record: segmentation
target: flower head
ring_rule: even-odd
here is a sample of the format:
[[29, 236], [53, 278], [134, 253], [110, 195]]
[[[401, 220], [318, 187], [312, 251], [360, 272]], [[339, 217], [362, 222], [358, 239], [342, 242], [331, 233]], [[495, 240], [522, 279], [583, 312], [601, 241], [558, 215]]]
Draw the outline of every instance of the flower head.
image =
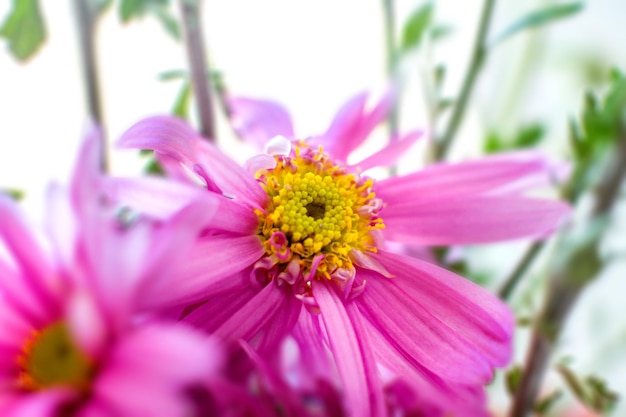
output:
[[[44, 245], [11, 200], [0, 197], [0, 360], [0, 414], [4, 416], [68, 416], [81, 415], [118, 416], [193, 416], [195, 404], [188, 398], [187, 389], [197, 384], [203, 385], [215, 375], [220, 366], [221, 350], [215, 341], [187, 326], [161, 322], [151, 319], [137, 296], [147, 280], [153, 277], [157, 284], [165, 279], [157, 271], [172, 272], [186, 240], [192, 242], [197, 231], [185, 227], [182, 219], [155, 227], [139, 223], [132, 225], [122, 224], [106, 201], [98, 170], [98, 139], [95, 131], [86, 141], [68, 194], [57, 188], [52, 189], [48, 216], [50, 240]], [[169, 264], [155, 264], [165, 255]], [[194, 219], [205, 222], [207, 216], [199, 215]], [[186, 218], [194, 218], [192, 209], [186, 213]], [[167, 251], [165, 242], [176, 242]]]
[[[203, 234], [193, 249], [179, 285], [162, 300], [164, 305], [189, 305], [181, 319], [229, 340], [246, 340], [260, 354], [271, 356], [287, 336], [297, 339], [304, 355], [320, 357], [330, 349], [334, 371], [326, 374], [332, 381], [336, 374], [345, 398], [345, 409], [352, 416], [386, 414], [381, 366], [420, 392], [436, 410], [471, 416], [479, 415], [484, 408], [482, 385], [490, 380], [494, 367], [508, 363], [513, 319], [508, 309], [487, 291], [434, 265], [388, 251], [383, 239], [415, 244], [448, 244], [493, 241], [512, 238], [544, 236], [554, 229], [568, 208], [563, 203], [524, 197], [520, 192], [537, 178], [547, 176], [546, 162], [541, 156], [507, 156], [456, 165], [441, 165], [404, 176], [377, 181], [361, 174], [365, 169], [393, 161], [420, 135], [413, 132], [358, 164], [347, 164], [349, 152], [361, 143], [384, 115], [385, 101], [370, 111], [365, 108], [366, 96], [359, 96], [345, 106], [325, 134], [302, 141], [291, 138], [273, 140], [270, 148], [278, 151], [254, 158], [244, 170], [179, 120], [163, 117], [142, 120], [123, 136], [122, 145], [154, 150], [167, 169], [180, 180], [181, 166], [199, 175], [218, 210], [216, 216], [197, 227]], [[140, 185], [126, 184], [123, 192], [130, 202], [140, 202], [146, 194]], [[250, 131], [284, 134], [285, 118], [280, 116], [280, 126]], [[273, 103], [269, 112], [283, 111]]]

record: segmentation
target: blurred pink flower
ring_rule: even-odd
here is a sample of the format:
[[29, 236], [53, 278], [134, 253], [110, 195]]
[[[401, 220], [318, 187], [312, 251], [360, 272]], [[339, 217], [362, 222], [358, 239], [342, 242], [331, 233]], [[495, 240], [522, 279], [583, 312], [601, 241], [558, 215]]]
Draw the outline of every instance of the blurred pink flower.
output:
[[187, 326], [137, 319], [142, 287], [148, 279], [162, 280], [173, 271], [185, 242], [195, 238], [195, 230], [185, 226], [186, 220], [207, 221], [207, 215], [190, 209], [181, 217], [173, 217], [171, 223], [155, 228], [140, 224], [124, 227], [104, 201], [100, 189], [98, 137], [95, 130], [85, 143], [74, 175], [69, 197], [58, 187], [51, 190], [47, 221], [52, 240], [46, 245], [28, 225], [12, 201], [0, 197], [0, 367], [0, 414], [4, 417], [49, 416], [172, 417], [193, 415], [195, 404], [187, 393], [193, 386], [205, 384], [221, 367], [221, 348], [205, 335]]
[[[188, 305], [182, 319], [227, 340], [247, 340], [262, 357], [271, 357], [287, 334], [295, 337], [305, 363], [310, 359], [311, 372], [340, 377], [346, 412], [353, 416], [381, 416], [387, 414], [380, 367], [407, 382], [432, 409], [460, 416], [485, 416], [483, 385], [492, 379], [493, 369], [509, 362], [513, 316], [506, 306], [482, 288], [435, 265], [386, 250], [384, 239], [413, 244], [461, 244], [546, 236], [554, 230], [569, 209], [561, 202], [524, 197], [521, 193], [547, 176], [548, 166], [544, 158], [533, 154], [494, 157], [473, 162], [437, 165], [412, 174], [376, 181], [361, 174], [368, 168], [391, 163], [419, 137], [419, 133], [410, 133], [357, 164], [347, 165], [348, 156], [384, 118], [389, 103], [384, 100], [371, 110], [366, 109], [366, 95], [360, 95], [346, 104], [324, 134], [304, 141], [293, 140], [291, 124], [280, 106], [244, 101], [249, 115], [237, 115], [238, 102], [232, 102], [241, 132], [259, 132], [258, 143], [276, 134], [287, 136], [269, 141], [268, 154], [255, 157], [243, 169], [177, 118], [157, 117], [143, 120], [124, 133], [121, 146], [153, 150], [171, 176], [184, 180], [192, 172], [203, 182], [218, 213], [208, 221], [197, 225], [203, 236], [192, 250], [179, 284], [157, 301], [167, 306]], [[117, 187], [118, 195], [150, 212], [150, 191], [139, 181]], [[253, 128], [244, 121], [259, 111], [264, 112]], [[323, 359], [329, 349], [333, 359], [326, 371]], [[162, 206], [154, 215], [164, 215], [168, 210]], [[258, 125], [269, 119], [270, 126]]]

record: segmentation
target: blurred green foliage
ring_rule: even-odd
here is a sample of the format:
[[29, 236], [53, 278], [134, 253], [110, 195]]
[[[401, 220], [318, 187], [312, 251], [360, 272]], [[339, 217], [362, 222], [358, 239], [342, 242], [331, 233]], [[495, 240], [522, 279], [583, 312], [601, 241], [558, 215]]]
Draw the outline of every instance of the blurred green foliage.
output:
[[406, 52], [419, 46], [427, 30], [431, 24], [434, 12], [434, 7], [431, 2], [427, 2], [415, 10], [409, 17], [404, 25], [403, 29], [401, 45], [402, 50]]
[[625, 140], [626, 130], [626, 78], [623, 73], [616, 69], [610, 73], [610, 83], [608, 89], [601, 99], [591, 91], [586, 94], [583, 110], [579, 118], [570, 120], [570, 141], [575, 162], [575, 167], [565, 194], [570, 201], [575, 201], [582, 192], [592, 186], [598, 179], [598, 171], [597, 166], [601, 166], [607, 155], [619, 140]]
[[578, 399], [585, 405], [594, 411], [602, 414], [610, 412], [614, 407], [619, 397], [617, 393], [610, 390], [604, 381], [593, 375], [582, 377], [579, 376], [570, 368], [561, 362], [556, 368], [563, 378], [567, 386]]
[[43, 18], [41, 14], [38, 0], [13, 0], [13, 6], [6, 19], [0, 28], [0, 36], [7, 40], [9, 49], [12, 55], [20, 61], [25, 61], [32, 57], [38, 50], [41, 46], [46, 38], [46, 30]]
[[119, 6], [118, 13], [122, 22], [127, 23], [134, 19], [141, 18], [148, 15], [154, 16], [161, 24], [168, 34], [177, 40], [181, 40], [180, 28], [178, 23], [175, 18], [171, 15], [169, 7], [170, 5], [170, 0], [121, 0]]
[[518, 149], [530, 148], [539, 144], [545, 135], [545, 129], [543, 125], [539, 123], [531, 123], [533, 124], [522, 125], [519, 129], [512, 137], [505, 137], [494, 131], [488, 133], [484, 143], [484, 151], [487, 153], [494, 153]]
[[25, 195], [24, 191], [18, 189], [8, 188], [0, 188], [0, 194], [3, 194], [16, 201], [22, 201], [25, 196]]
[[570, 3], [550, 5], [524, 15], [513, 23], [499, 35], [496, 38], [494, 44], [505, 40], [522, 31], [538, 27], [575, 15], [583, 9], [583, 4], [579, 2]]

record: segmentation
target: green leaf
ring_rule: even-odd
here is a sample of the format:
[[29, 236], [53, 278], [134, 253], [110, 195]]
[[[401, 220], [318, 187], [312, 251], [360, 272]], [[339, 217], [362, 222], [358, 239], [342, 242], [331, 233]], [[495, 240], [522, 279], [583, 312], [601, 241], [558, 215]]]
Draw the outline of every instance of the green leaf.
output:
[[514, 396], [518, 388], [522, 378], [523, 370], [522, 366], [518, 365], [514, 365], [513, 367], [508, 370], [505, 374], [505, 383], [507, 391], [511, 396]]
[[545, 129], [541, 124], [535, 123], [534, 123], [521, 126], [514, 136], [511, 138], [506, 138], [495, 132], [491, 132], [486, 136], [484, 148], [486, 153], [493, 153], [512, 150], [529, 148], [535, 146], [543, 139], [545, 133]]
[[446, 37], [451, 34], [453, 30], [451, 26], [444, 25], [438, 24], [440, 25], [435, 25], [431, 30], [431, 36], [434, 42], [442, 39]]
[[540, 27], [549, 23], [575, 15], [583, 9], [583, 4], [579, 2], [572, 3], [551, 5], [527, 14], [519, 19], [511, 25], [499, 35], [494, 43], [498, 43], [520, 32], [528, 29]]
[[160, 22], [167, 33], [168, 33], [176, 40], [180, 40], [181, 38], [180, 30], [179, 25], [176, 19], [172, 16], [167, 8], [163, 7], [156, 7], [153, 11], [154, 14]]
[[20, 201], [24, 198], [25, 194], [26, 193], [22, 190], [11, 188], [0, 188], [0, 194], [3, 194], [16, 201]]
[[541, 415], [547, 413], [557, 400], [560, 399], [563, 394], [562, 390], [555, 390], [550, 394], [540, 400], [536, 403], [533, 408], [535, 412]]
[[402, 43], [402, 50], [407, 51], [413, 49], [419, 46], [423, 37], [431, 23], [434, 7], [432, 3], [428, 1], [414, 12], [408, 19], [403, 28]]
[[158, 75], [159, 82], [160, 81], [167, 81], [183, 79], [187, 79], [188, 75], [188, 71], [184, 69], [178, 69], [174, 70], [170, 70], [162, 72]]
[[614, 407], [619, 397], [617, 393], [609, 389], [605, 382], [596, 376], [590, 375], [583, 378], [577, 376], [573, 370], [563, 364], [558, 364], [557, 370], [565, 380], [566, 384], [577, 398], [582, 403], [596, 412], [603, 414], [610, 412]]
[[9, 49], [14, 57], [23, 62], [31, 58], [43, 43], [46, 37], [46, 31], [43, 19], [40, 10], [38, 0], [14, 0], [12, 10], [0, 29], [0, 35], [8, 40]]
[[173, 115], [174, 115], [183, 119], [188, 119], [189, 115], [189, 107], [191, 99], [191, 92], [190, 83], [187, 81], [183, 83], [183, 84], [179, 92], [173, 107], [171, 111]]
[[177, 41], [181, 39], [180, 29], [177, 21], [171, 14], [169, 8], [169, 0], [122, 0], [120, 4], [119, 15], [122, 22], [127, 23], [133, 19], [142, 18], [147, 15], [152, 15], [159, 21], [167, 33]]
[[518, 132], [513, 142], [514, 149], [526, 148], [534, 146], [538, 144], [544, 136], [545, 132], [544, 127], [540, 124], [530, 124], [522, 127]]

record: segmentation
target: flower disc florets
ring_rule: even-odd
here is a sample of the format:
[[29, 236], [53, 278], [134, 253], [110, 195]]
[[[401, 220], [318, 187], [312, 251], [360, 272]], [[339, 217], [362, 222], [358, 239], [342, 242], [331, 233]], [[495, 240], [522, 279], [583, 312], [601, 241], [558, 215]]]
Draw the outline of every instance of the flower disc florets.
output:
[[40, 331], [36, 332], [26, 341], [22, 351], [18, 358], [18, 363], [20, 370], [18, 386], [23, 389], [30, 391], [35, 391], [58, 386], [69, 387], [83, 391], [87, 389], [94, 371], [93, 363], [80, 349], [73, 340], [68, 327], [64, 322], [58, 322], [48, 326]]
[[289, 270], [293, 274], [293, 265], [297, 264], [305, 279], [310, 280], [316, 277], [330, 279], [336, 272], [354, 269], [351, 256], [352, 250], [376, 252], [376, 248], [371, 234], [373, 230], [384, 228], [384, 223], [378, 215], [383, 205], [372, 190], [373, 180], [348, 171], [335, 163], [320, 147], [316, 149], [300, 142], [289, 156], [275, 156], [276, 164], [274, 168], [257, 172], [257, 178], [269, 197], [269, 203], [264, 211], [257, 211], [260, 220], [258, 233], [263, 239], [266, 254], [284, 269], [289, 265]]

